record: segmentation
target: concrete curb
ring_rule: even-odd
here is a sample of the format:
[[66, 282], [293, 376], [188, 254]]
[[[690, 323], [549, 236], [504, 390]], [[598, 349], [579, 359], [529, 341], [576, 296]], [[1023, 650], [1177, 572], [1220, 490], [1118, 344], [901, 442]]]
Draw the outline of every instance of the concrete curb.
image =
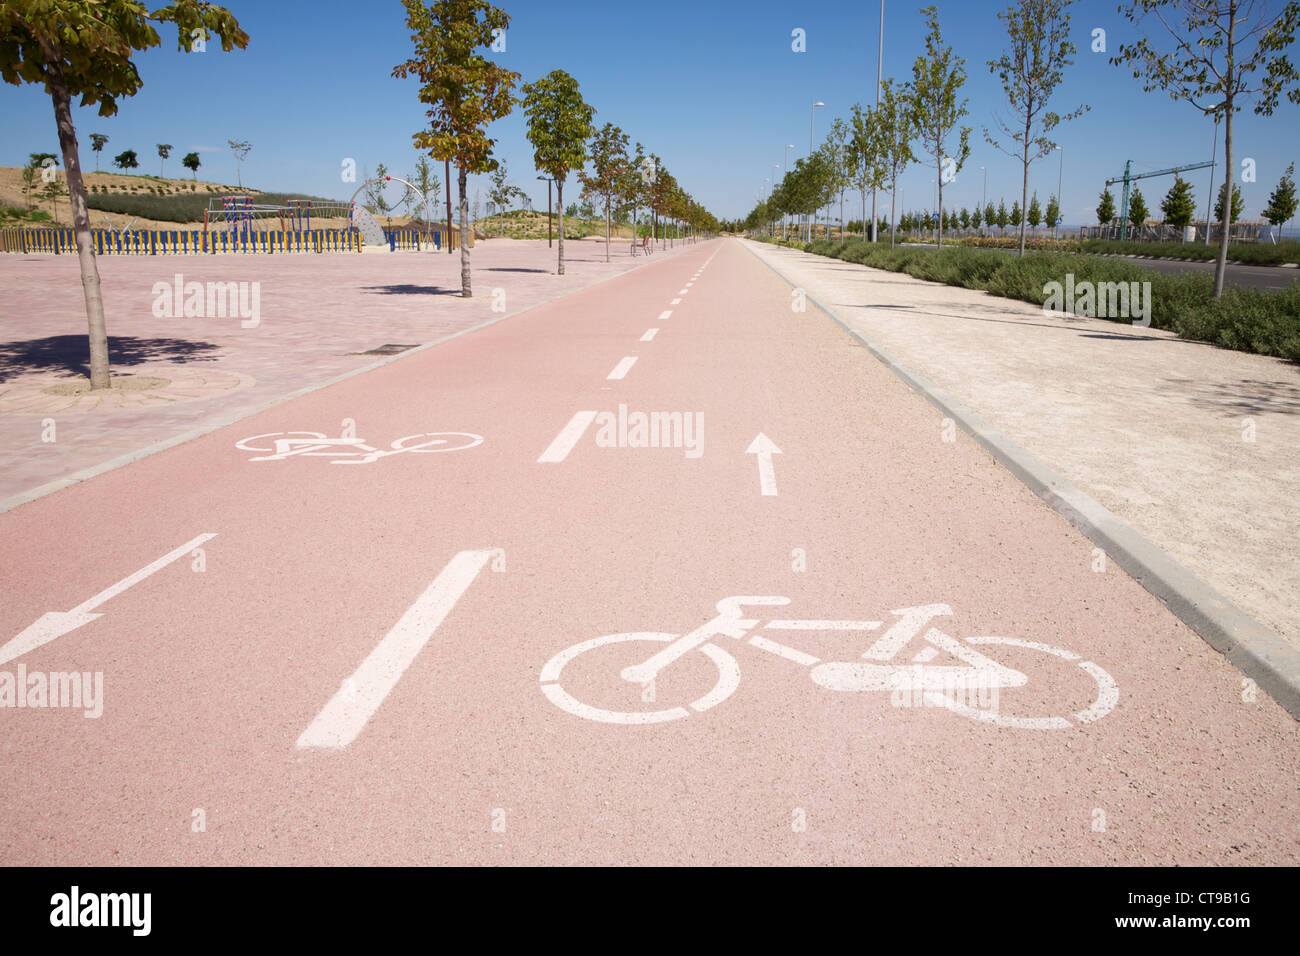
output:
[[[401, 359], [530, 311], [634, 271], [630, 269], [616, 275], [595, 279], [544, 302], [501, 315], [474, 326], [450, 334], [315, 384], [309, 385], [288, 394], [270, 399], [250, 410], [237, 412], [178, 435], [86, 468], [50, 482], [0, 500], [0, 514], [78, 483], [210, 433], [282, 404], [353, 377], [382, 367]], [[633, 269], [655, 264], [649, 260]]]
[[[805, 298], [842, 327], [897, 376], [958, 425], [1014, 475], [1093, 542], [1211, 646], [1254, 681], [1294, 717], [1300, 720], [1300, 651], [1247, 614], [1108, 509], [929, 380], [908, 369], [853, 328], [832, 309], [804, 289]], [[746, 243], [747, 250], [793, 287], [800, 286]]]

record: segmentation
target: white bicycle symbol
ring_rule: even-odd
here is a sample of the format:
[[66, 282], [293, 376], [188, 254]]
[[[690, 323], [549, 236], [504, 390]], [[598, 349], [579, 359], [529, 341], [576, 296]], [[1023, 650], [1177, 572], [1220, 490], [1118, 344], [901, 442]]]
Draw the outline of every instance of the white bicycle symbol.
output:
[[474, 447], [484, 442], [482, 436], [469, 433], [450, 432], [417, 434], [394, 440], [388, 449], [375, 448], [359, 438], [328, 438], [324, 433], [297, 431], [272, 433], [248, 437], [236, 443], [238, 448], [250, 451], [272, 453], [253, 457], [249, 461], [265, 461], [282, 460], [292, 456], [329, 457], [334, 459], [330, 464], [368, 464], [390, 456], [407, 452], [432, 453], [455, 451]]
[[[1025, 729], [1061, 729], [1099, 720], [1115, 708], [1119, 694], [1117, 683], [1104, 669], [1070, 651], [1023, 639], [1003, 637], [970, 637], [961, 642], [929, 625], [933, 618], [953, 613], [949, 606], [937, 603], [891, 611], [900, 618], [863, 653], [861, 661], [828, 662], [758, 634], [760, 620], [743, 616], [742, 605], [786, 605], [790, 599], [778, 596], [733, 596], [717, 602], [718, 616], [685, 635], [640, 631], [607, 635], [573, 645], [550, 659], [539, 674], [543, 693], [560, 709], [592, 721], [620, 724], [648, 724], [675, 720], [708, 710], [725, 701], [738, 687], [741, 672], [735, 658], [710, 640], [719, 636], [748, 641], [749, 645], [810, 669], [810, 678], [819, 686], [836, 691], [881, 691], [910, 694], [928, 706], [939, 707], [981, 722]], [[641, 641], [667, 645], [639, 664], [621, 669], [620, 679], [643, 689], [641, 701], [654, 701], [654, 680], [664, 669], [696, 649], [706, 656], [717, 671], [716, 683], [705, 694], [683, 705], [651, 710], [620, 711], [594, 707], [575, 698], [560, 683], [565, 667], [582, 655], [610, 645]], [[999, 644], [1043, 653], [1079, 666], [1096, 685], [1096, 699], [1086, 708], [1068, 715], [1037, 717], [1010, 716], [963, 701], [957, 690], [996, 693], [999, 689], [1024, 687], [1029, 677], [982, 654], [974, 648]], [[768, 620], [763, 631], [865, 631], [878, 629], [881, 621]], [[912, 639], [919, 636], [928, 645], [915, 655], [912, 664], [892, 663]], [[963, 663], [959, 665], [929, 664], [942, 650]]]

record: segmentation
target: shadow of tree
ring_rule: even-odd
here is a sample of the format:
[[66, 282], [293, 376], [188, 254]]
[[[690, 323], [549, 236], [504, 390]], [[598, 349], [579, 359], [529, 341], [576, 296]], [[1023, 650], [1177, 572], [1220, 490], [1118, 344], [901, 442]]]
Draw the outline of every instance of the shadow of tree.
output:
[[401, 295], [461, 295], [460, 289], [444, 288], [403, 283], [383, 286], [363, 287], [364, 290], [378, 294]]
[[[0, 383], [30, 372], [52, 371], [69, 376], [89, 377], [89, 345], [87, 335], [83, 333], [47, 337], [38, 339], [0, 343]], [[108, 340], [109, 361], [112, 368], [130, 367], [151, 362], [166, 362], [182, 364], [194, 361], [215, 361], [220, 347], [212, 343], [175, 338], [145, 338], [110, 336]]]
[[1182, 391], [1193, 404], [1204, 408], [1232, 412], [1300, 414], [1300, 386], [1294, 383], [1282, 381], [1242, 380], [1231, 382], [1203, 382], [1185, 379], [1165, 379], [1169, 389]]

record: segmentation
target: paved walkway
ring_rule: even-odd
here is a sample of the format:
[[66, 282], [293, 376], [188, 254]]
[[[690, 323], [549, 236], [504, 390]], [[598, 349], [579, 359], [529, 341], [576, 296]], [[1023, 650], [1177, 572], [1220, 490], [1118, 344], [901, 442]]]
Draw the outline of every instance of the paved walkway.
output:
[[1295, 559], [1300, 521], [1300, 368], [1291, 363], [1179, 339], [1171, 333], [1104, 320], [1048, 316], [1030, 304], [751, 241], [748, 245], [838, 312], [842, 319], [912, 370], [930, 379], [1083, 489], [1264, 624], [1300, 647], [1300, 564]]
[[[0, 510], [39, 488], [60, 487], [72, 475], [173, 438], [235, 420], [288, 395], [384, 359], [370, 351], [389, 345], [420, 345], [532, 307], [692, 247], [681, 243], [648, 256], [631, 257], [627, 242], [611, 244], [611, 261], [606, 263], [603, 241], [566, 241], [566, 275], [555, 275], [556, 251], [543, 241], [481, 240], [472, 252], [474, 298], [460, 297], [460, 256], [441, 253], [100, 257], [113, 374], [128, 383], [150, 378], [158, 387], [82, 395], [67, 395], [70, 385], [87, 374], [86, 319], [77, 261], [73, 256], [0, 255]], [[257, 303], [258, 318], [155, 318], [155, 282], [174, 287], [179, 274], [184, 282], [247, 282], [248, 313]]]

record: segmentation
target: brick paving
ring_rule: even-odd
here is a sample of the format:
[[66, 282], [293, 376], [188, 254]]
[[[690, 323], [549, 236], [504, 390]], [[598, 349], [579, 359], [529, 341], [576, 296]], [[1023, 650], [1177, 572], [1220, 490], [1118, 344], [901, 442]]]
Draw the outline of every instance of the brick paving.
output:
[[[660, 262], [689, 247], [679, 242], [648, 257], [630, 255], [627, 241], [612, 243], [607, 264], [603, 241], [566, 241], [566, 275], [555, 275], [555, 250], [542, 241], [481, 240], [472, 252], [473, 299], [460, 297], [460, 256], [444, 253], [100, 257], [99, 261], [113, 375], [162, 377], [170, 384], [156, 389], [81, 396], [54, 395], [45, 390], [87, 374], [86, 319], [76, 256], [0, 255], [0, 502], [183, 434], [238, 418], [296, 392], [382, 360], [382, 355], [360, 354], [388, 344], [419, 345], [552, 300], [631, 270]], [[155, 318], [156, 282], [174, 288], [178, 274], [183, 283], [258, 283], [256, 299], [250, 284], [245, 303], [258, 305], [257, 323], [237, 317]], [[54, 442], [46, 425], [54, 419]]]

